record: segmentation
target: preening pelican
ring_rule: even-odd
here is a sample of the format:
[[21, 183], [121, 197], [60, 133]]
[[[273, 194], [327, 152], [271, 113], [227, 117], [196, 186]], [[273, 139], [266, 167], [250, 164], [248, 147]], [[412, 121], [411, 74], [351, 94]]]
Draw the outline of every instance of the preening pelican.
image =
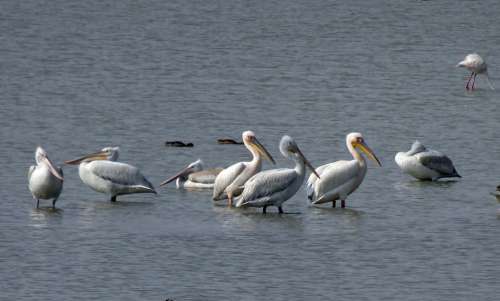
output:
[[278, 206], [279, 213], [283, 213], [282, 204], [294, 195], [303, 183], [306, 173], [305, 169], [306, 165], [318, 178], [319, 176], [309, 162], [305, 157], [293, 139], [285, 134], [280, 141], [280, 152], [287, 158], [294, 160], [296, 164], [294, 169], [275, 169], [263, 171], [258, 173], [252, 177], [246, 182], [242, 193], [237, 202], [237, 207], [262, 207], [265, 214], [267, 206]]
[[202, 160], [198, 159], [197, 161], [191, 163], [186, 167], [173, 176], [161, 183], [160, 186], [166, 185], [174, 180], [177, 180], [176, 183], [177, 188], [213, 188], [216, 176], [224, 169], [220, 168], [204, 169], [204, 165]]
[[95, 191], [111, 195], [110, 201], [115, 202], [118, 195], [137, 193], [157, 193], [152, 185], [141, 173], [138, 168], [125, 163], [115, 162], [118, 158], [119, 154], [119, 147], [104, 147], [101, 151], [83, 156], [83, 157], [65, 162], [66, 164], [79, 165], [79, 176], [83, 182]]
[[[472, 72], [466, 84], [466, 90], [474, 90], [475, 86], [475, 79], [478, 74], [484, 75], [488, 84], [492, 90], [495, 90], [489, 79], [486, 62], [484, 61], [482, 57], [475, 53], [467, 55], [464, 60], [458, 63], [456, 67], [463, 67]], [[471, 82], [472, 79], [472, 84]]]
[[29, 187], [34, 199], [37, 201], [36, 206], [38, 208], [40, 199], [53, 199], [52, 203], [52, 207], [55, 208], [55, 204], [62, 190], [63, 184], [63, 170], [59, 167], [55, 167], [47, 155], [44, 149], [41, 146], [37, 147], [35, 155], [36, 165], [31, 166], [28, 173]]
[[438, 151], [428, 149], [418, 141], [415, 141], [408, 152], [398, 152], [395, 157], [395, 160], [398, 166], [406, 173], [420, 180], [437, 180], [441, 178], [457, 177], [461, 177], [457, 172], [451, 160], [445, 155]]
[[341, 208], [345, 208], [345, 201], [349, 195], [357, 189], [364, 179], [367, 169], [367, 164], [364, 158], [358, 151], [364, 152], [367, 156], [381, 166], [380, 162], [374, 153], [365, 142], [363, 136], [359, 133], [351, 133], [346, 136], [346, 144], [349, 151], [354, 159], [349, 161], [343, 160], [338, 161], [320, 166], [317, 171], [321, 177], [321, 180], [313, 173], [309, 178], [307, 184], [307, 194], [309, 199], [312, 204], [319, 204], [328, 202], [332, 202], [332, 206], [336, 207], [336, 200], [341, 199]]
[[252, 161], [248, 162], [238, 162], [228, 167], [219, 173], [215, 180], [213, 194], [213, 200], [216, 201], [228, 199], [228, 206], [232, 206], [232, 201], [234, 196], [238, 195], [246, 181], [261, 170], [262, 166], [262, 161], [261, 156], [263, 156], [275, 165], [275, 161], [266, 149], [257, 139], [253, 131], [244, 131], [242, 135], [243, 142], [247, 149], [252, 153], [253, 157]]

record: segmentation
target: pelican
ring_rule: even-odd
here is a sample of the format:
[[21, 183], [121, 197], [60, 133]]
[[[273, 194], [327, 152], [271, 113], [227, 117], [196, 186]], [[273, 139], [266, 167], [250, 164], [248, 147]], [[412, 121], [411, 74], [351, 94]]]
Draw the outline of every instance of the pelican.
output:
[[341, 199], [341, 208], [345, 208], [345, 202], [348, 196], [357, 189], [362, 182], [366, 174], [367, 168], [367, 164], [364, 158], [359, 151], [364, 153], [380, 166], [382, 165], [374, 153], [365, 142], [361, 133], [351, 133], [346, 136], [346, 144], [349, 151], [354, 159], [349, 161], [343, 160], [338, 161], [320, 166], [317, 170], [322, 179], [319, 179], [315, 174], [311, 174], [307, 182], [307, 194], [309, 199], [312, 204], [320, 204], [328, 202], [332, 202], [332, 206], [336, 208], [336, 200]]
[[445, 155], [438, 151], [428, 149], [418, 141], [415, 141], [408, 152], [398, 152], [395, 157], [395, 160], [398, 166], [406, 173], [420, 180], [430, 180], [434, 181], [442, 178], [461, 177], [457, 172], [451, 160]]
[[238, 200], [236, 207], [262, 207], [265, 215], [267, 206], [274, 206], [278, 207], [279, 213], [283, 213], [282, 204], [293, 196], [298, 190], [303, 183], [306, 174], [305, 167], [307, 166], [315, 174], [319, 177], [315, 170], [303, 154], [291, 136], [286, 135], [281, 138], [279, 149], [282, 155], [295, 161], [295, 168], [291, 169], [287, 168], [267, 170], [258, 173], [248, 180], [245, 185], [242, 193]]
[[63, 184], [63, 170], [59, 167], [55, 167], [47, 155], [47, 154], [41, 146], [37, 147], [35, 155], [36, 165], [31, 166], [28, 173], [29, 187], [33, 197], [37, 202], [35, 207], [39, 208], [39, 199], [53, 199], [52, 206], [55, 210], [55, 204], [62, 190]]
[[159, 185], [161, 186], [165, 185], [177, 179], [176, 184], [177, 188], [213, 188], [214, 186], [215, 179], [219, 173], [224, 169], [220, 168], [216, 168], [208, 169], [204, 170], [204, 165], [202, 160], [198, 159], [197, 161], [191, 163], [186, 167], [180, 171], [175, 175], [164, 181]]
[[115, 162], [118, 158], [119, 154], [119, 147], [106, 147], [98, 152], [89, 154], [77, 159], [65, 161], [66, 164], [79, 165], [79, 176], [83, 182], [95, 191], [111, 195], [110, 201], [115, 202], [118, 195], [137, 193], [157, 193], [152, 185], [141, 173], [138, 168], [125, 163]]
[[262, 161], [261, 156], [263, 156], [274, 164], [276, 163], [273, 158], [262, 144], [257, 139], [253, 131], [244, 131], [242, 135], [243, 142], [247, 149], [252, 153], [253, 157], [252, 161], [248, 162], [239, 162], [232, 165], [221, 171], [218, 175], [215, 180], [213, 194], [213, 200], [216, 201], [228, 199], [228, 206], [232, 206], [233, 197], [237, 195], [241, 192], [242, 187], [248, 179], [260, 171], [262, 167]]
[[[472, 72], [467, 82], [466, 86], [466, 90], [474, 90], [476, 76], [479, 74], [484, 75], [488, 84], [493, 91], [495, 89], [489, 80], [486, 61], [484, 61], [482, 57], [475, 53], [467, 55], [464, 60], [458, 63], [456, 67], [463, 67]], [[468, 85], [471, 84], [471, 87]], [[472, 79], [472, 84], [471, 82]]]

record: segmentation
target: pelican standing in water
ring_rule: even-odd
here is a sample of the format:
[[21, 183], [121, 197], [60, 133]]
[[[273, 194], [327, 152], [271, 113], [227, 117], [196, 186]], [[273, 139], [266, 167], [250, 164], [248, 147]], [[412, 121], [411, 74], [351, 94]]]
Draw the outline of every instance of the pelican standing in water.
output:
[[258, 173], [248, 180], [245, 185], [242, 193], [238, 200], [236, 207], [262, 207], [264, 215], [268, 206], [274, 206], [278, 207], [279, 213], [283, 213], [282, 204], [293, 196], [304, 182], [306, 172], [305, 167], [307, 166], [318, 178], [319, 176], [309, 162], [305, 157], [293, 139], [289, 136], [285, 135], [281, 139], [279, 148], [284, 157], [289, 158], [295, 161], [295, 169], [290, 169], [286, 168], [282, 169], [275, 169], [263, 171]]
[[482, 57], [475, 53], [467, 55], [464, 60], [458, 63], [456, 67], [463, 67], [472, 72], [467, 82], [466, 86], [466, 90], [474, 90], [475, 86], [475, 79], [478, 74], [484, 75], [488, 84], [492, 90], [495, 90], [489, 79], [486, 62], [484, 61]]
[[164, 181], [159, 185], [161, 186], [166, 185], [176, 179], [176, 188], [208, 188], [213, 189], [216, 176], [224, 169], [220, 168], [204, 169], [204, 165], [202, 160], [198, 159], [197, 161], [191, 163], [186, 167], [180, 171], [175, 175]]
[[30, 167], [28, 175], [29, 185], [29, 190], [31, 191], [33, 198], [37, 201], [36, 208], [39, 208], [39, 199], [53, 199], [52, 206], [55, 210], [55, 204], [62, 190], [63, 184], [63, 170], [59, 167], [55, 167], [54, 165], [48, 157], [44, 149], [39, 146], [36, 150], [35, 156], [36, 164]]
[[313, 173], [309, 178], [307, 184], [307, 194], [309, 199], [312, 204], [320, 204], [328, 202], [332, 202], [332, 206], [336, 208], [336, 200], [341, 200], [341, 207], [345, 209], [345, 202], [348, 196], [357, 189], [362, 182], [366, 174], [367, 168], [367, 164], [364, 158], [359, 151], [364, 153], [380, 166], [382, 165], [374, 153], [365, 142], [361, 133], [351, 133], [346, 136], [346, 144], [349, 151], [354, 159], [349, 161], [343, 160], [338, 161], [320, 166], [317, 171], [321, 177], [320, 179]]
[[408, 152], [398, 152], [395, 157], [395, 160], [398, 166], [406, 173], [420, 180], [430, 180], [435, 181], [441, 178], [461, 177], [456, 170], [451, 160], [445, 155], [438, 151], [428, 149], [418, 141], [415, 141]]
[[242, 191], [242, 187], [248, 179], [260, 171], [262, 167], [262, 161], [261, 156], [263, 156], [275, 165], [275, 161], [266, 149], [258, 140], [253, 131], [244, 131], [242, 135], [243, 142], [247, 149], [252, 153], [253, 157], [252, 161], [248, 162], [239, 162], [232, 165], [221, 171], [218, 175], [215, 180], [212, 200], [216, 201], [228, 199], [228, 207], [232, 206], [233, 197], [237, 195]]
[[104, 147], [101, 151], [83, 156], [83, 157], [65, 162], [66, 164], [79, 165], [79, 175], [82, 181], [91, 188], [96, 191], [110, 195], [110, 201], [115, 202], [118, 195], [137, 193], [157, 193], [152, 185], [141, 173], [138, 168], [125, 163], [115, 162], [118, 158], [119, 154], [119, 147]]

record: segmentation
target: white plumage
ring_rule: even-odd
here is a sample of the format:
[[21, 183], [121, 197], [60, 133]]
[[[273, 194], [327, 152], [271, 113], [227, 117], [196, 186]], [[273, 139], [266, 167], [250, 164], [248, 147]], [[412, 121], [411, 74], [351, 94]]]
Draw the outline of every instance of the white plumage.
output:
[[438, 151], [428, 149], [418, 141], [415, 141], [408, 152], [398, 152], [395, 157], [395, 161], [400, 168], [406, 173], [420, 180], [437, 180], [441, 178], [457, 177], [461, 177], [456, 170], [451, 160], [445, 155]]
[[45, 151], [42, 147], [37, 147], [35, 155], [35, 159], [37, 164], [30, 167], [28, 175], [29, 189], [31, 191], [33, 198], [37, 201], [36, 206], [38, 208], [40, 199], [46, 200], [47, 199], [52, 199], [52, 207], [54, 208], [63, 187], [63, 170], [59, 167], [55, 167], [48, 157]]
[[263, 171], [256, 174], [246, 182], [243, 192], [237, 201], [237, 207], [262, 207], [265, 214], [267, 206], [274, 206], [278, 207], [280, 213], [283, 213], [282, 204], [294, 195], [303, 183], [305, 176], [305, 166], [309, 167], [315, 173], [314, 169], [304, 156], [292, 138], [285, 135], [280, 142], [280, 152], [286, 157], [294, 160], [296, 164], [294, 169], [275, 169]]
[[307, 182], [306, 188], [308, 197], [312, 204], [320, 204], [328, 202], [332, 202], [334, 208], [336, 205], [336, 200], [341, 200], [341, 207], [345, 208], [345, 201], [349, 195], [357, 189], [362, 182], [366, 174], [367, 166], [364, 157], [356, 150], [359, 149], [364, 152], [380, 166], [380, 162], [371, 149], [366, 144], [360, 133], [351, 133], [346, 136], [346, 143], [347, 147], [354, 159], [349, 161], [343, 160], [338, 161], [320, 166], [317, 170], [321, 178], [319, 179], [316, 175], [311, 174]]
[[479, 74], [484, 76], [488, 84], [492, 90], [495, 90], [489, 79], [488, 71], [486, 62], [484, 61], [482, 57], [475, 53], [467, 55], [464, 60], [458, 63], [456, 67], [463, 67], [470, 71], [471, 71], [471, 75], [470, 75], [466, 84], [466, 89], [474, 90], [475, 86], [475, 80], [477, 75]]
[[79, 164], [79, 175], [82, 181], [91, 188], [96, 191], [110, 195], [112, 202], [116, 201], [116, 197], [120, 195], [136, 193], [156, 193], [152, 185], [141, 173], [138, 168], [128, 164], [113, 161], [118, 160], [119, 152], [119, 147], [106, 147], [99, 152], [84, 156], [78, 159], [64, 162], [73, 165]]
[[219, 168], [204, 169], [204, 165], [203, 160], [199, 159], [196, 161], [191, 163], [186, 167], [180, 171], [175, 175], [161, 183], [160, 186], [165, 185], [176, 179], [176, 186], [178, 189], [183, 188], [189, 189], [192, 188], [204, 188], [211, 189], [214, 187], [214, 183], [217, 176], [223, 169]]
[[262, 167], [262, 160], [261, 156], [263, 156], [274, 164], [275, 162], [273, 158], [261, 143], [257, 139], [255, 135], [252, 131], [246, 131], [242, 133], [242, 137], [244, 144], [248, 150], [252, 153], [253, 157], [252, 161], [248, 162], [239, 162], [232, 165], [221, 171], [217, 176], [215, 180], [212, 199], [216, 201], [228, 199], [228, 205], [232, 207], [232, 199], [240, 193], [247, 180], [260, 171]]

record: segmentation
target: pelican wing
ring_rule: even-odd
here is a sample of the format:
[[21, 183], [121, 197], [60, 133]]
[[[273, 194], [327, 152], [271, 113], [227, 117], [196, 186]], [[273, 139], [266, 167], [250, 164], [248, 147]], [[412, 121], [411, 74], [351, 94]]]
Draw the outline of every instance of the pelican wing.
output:
[[212, 184], [214, 183], [217, 176], [223, 169], [221, 168], [212, 168], [214, 169], [201, 170], [203, 171], [196, 172], [189, 174], [188, 179], [189, 181], [197, 183], [208, 184]]
[[214, 183], [213, 199], [216, 200], [224, 199], [227, 196], [223, 192], [243, 171], [247, 165], [243, 162], [238, 162], [228, 167], [220, 172], [217, 176]]
[[347, 161], [341, 160], [326, 165], [321, 174], [320, 173], [321, 178], [317, 180], [313, 188], [314, 190], [316, 201], [320, 200], [323, 196], [328, 195], [335, 197], [335, 194], [343, 194], [346, 196], [356, 188], [353, 184], [357, 178], [361, 169], [356, 160]]
[[92, 164], [91, 170], [94, 175], [104, 180], [106, 180], [118, 185], [142, 187], [154, 191], [154, 187], [141, 173], [137, 167], [124, 163], [100, 160], [98, 161], [93, 161]]
[[426, 167], [435, 171], [441, 174], [447, 175], [451, 175], [456, 174], [456, 171], [451, 160], [445, 155], [437, 151], [431, 150], [420, 154], [418, 157], [419, 162]]
[[248, 204], [264, 203], [270, 200], [273, 194], [279, 193], [289, 187], [297, 177], [297, 174], [294, 169], [274, 169], [260, 172], [249, 179], [245, 184], [244, 189], [238, 201], [237, 206], [244, 206]]
[[31, 176], [34, 171], [36, 168], [36, 167], [37, 166], [34, 165], [30, 166], [28, 174], [28, 180], [31, 179]]
[[[307, 181], [306, 186], [306, 192], [309, 199], [312, 199], [314, 192], [314, 188], [315, 184], [318, 179], [318, 177], [313, 173], [311, 173], [310, 176]], [[331, 163], [323, 165], [315, 169], [317, 173], [321, 176], [324, 170], [330, 166], [331, 165], [335, 163], [336, 162], [332, 163]]]

